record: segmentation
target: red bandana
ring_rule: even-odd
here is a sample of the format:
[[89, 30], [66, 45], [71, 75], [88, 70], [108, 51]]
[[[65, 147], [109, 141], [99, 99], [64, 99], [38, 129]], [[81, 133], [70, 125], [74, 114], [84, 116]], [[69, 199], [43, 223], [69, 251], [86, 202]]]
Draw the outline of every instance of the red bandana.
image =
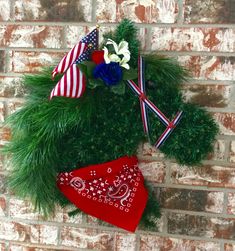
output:
[[58, 176], [57, 185], [63, 194], [74, 204], [84, 212], [126, 230], [134, 232], [140, 220], [147, 201], [148, 194], [144, 186], [144, 180], [142, 174], [137, 165], [138, 162], [136, 157], [127, 157], [125, 156], [113, 161], [78, 169], [71, 172], [60, 173]]

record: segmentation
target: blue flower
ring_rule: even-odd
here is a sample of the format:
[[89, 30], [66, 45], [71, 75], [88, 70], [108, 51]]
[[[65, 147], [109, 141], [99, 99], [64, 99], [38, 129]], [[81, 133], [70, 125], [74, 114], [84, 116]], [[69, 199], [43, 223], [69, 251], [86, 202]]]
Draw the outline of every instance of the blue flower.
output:
[[115, 62], [111, 62], [108, 64], [104, 63], [98, 64], [95, 68], [93, 73], [94, 77], [94, 78], [98, 78], [102, 79], [107, 86], [111, 86], [116, 85], [122, 80], [122, 70], [119, 64]]

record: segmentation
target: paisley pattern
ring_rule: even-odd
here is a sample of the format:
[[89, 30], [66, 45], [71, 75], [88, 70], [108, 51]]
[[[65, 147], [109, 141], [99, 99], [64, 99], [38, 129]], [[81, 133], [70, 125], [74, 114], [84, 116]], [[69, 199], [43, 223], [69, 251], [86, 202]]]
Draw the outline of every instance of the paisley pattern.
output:
[[98, 202], [108, 204], [125, 212], [129, 212], [135, 197], [139, 184], [141, 180], [141, 173], [137, 165], [132, 166], [130, 167], [126, 164], [121, 167], [119, 172], [114, 174], [111, 168], [109, 166], [106, 171], [107, 175], [104, 177], [97, 177], [95, 170], [93, 171], [89, 171], [89, 179], [84, 180], [80, 177], [76, 176], [75, 177], [73, 172], [69, 172], [61, 173], [58, 177], [58, 181], [60, 185], [67, 185], [73, 187], [78, 193], [87, 198]]

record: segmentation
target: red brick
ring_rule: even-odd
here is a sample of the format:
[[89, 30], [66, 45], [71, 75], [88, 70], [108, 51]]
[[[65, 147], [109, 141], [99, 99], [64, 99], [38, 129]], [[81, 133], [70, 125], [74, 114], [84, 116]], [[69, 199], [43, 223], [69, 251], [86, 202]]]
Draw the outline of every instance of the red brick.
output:
[[235, 251], [235, 244], [224, 244], [224, 251]]
[[30, 239], [30, 227], [28, 224], [13, 222], [0, 222], [0, 239], [6, 240], [25, 241], [29, 241]]
[[0, 173], [0, 194], [6, 194], [7, 192], [6, 177], [6, 175], [2, 173]]
[[66, 22], [70, 21], [77, 22], [91, 21], [91, 14], [92, 0], [53, 0], [49, 1], [43, 0], [37, 1], [39, 0], [16, 0], [13, 7], [14, 9], [14, 20], [25, 21], [37, 20], [40, 21], [57, 21]]
[[0, 50], [0, 74], [2, 72], [6, 72], [6, 64], [5, 66], [6, 58], [6, 52], [2, 50]]
[[232, 86], [230, 85], [210, 84], [212, 85], [196, 84], [187, 84], [189, 85], [184, 85], [183, 89], [186, 101], [208, 107], [213, 107], [222, 108], [228, 106], [231, 96], [232, 90]]
[[6, 113], [6, 103], [3, 101], [1, 101], [0, 104], [0, 123], [5, 121]]
[[15, 198], [10, 198], [9, 207], [9, 214], [11, 218], [28, 219], [32, 219], [37, 220], [39, 216], [39, 214], [34, 212], [33, 207], [29, 201], [26, 201]]
[[31, 228], [30, 236], [30, 240], [32, 243], [47, 244], [56, 245], [58, 241], [58, 229], [56, 226], [38, 225], [32, 225]]
[[5, 243], [0, 243], [0, 251], [7, 251], [7, 248]]
[[0, 127], [0, 139], [2, 144], [9, 141], [11, 138], [11, 132], [9, 128], [5, 127]]
[[36, 52], [25, 52], [11, 51], [10, 54], [10, 67], [11, 65], [10, 71], [17, 73], [32, 73], [39, 72], [42, 68], [43, 67], [56, 65], [61, 59], [65, 53]]
[[220, 133], [223, 135], [235, 135], [235, 113], [214, 113], [214, 117], [219, 126], [220, 130]]
[[0, 77], [0, 97], [5, 97], [9, 98], [14, 97], [23, 97], [25, 93], [25, 91], [21, 83], [21, 82], [20, 78], [16, 77]]
[[149, 143], [145, 142], [147, 143], [143, 143], [138, 150], [138, 154], [140, 155], [140, 159], [142, 155], [144, 157], [163, 158], [164, 156], [164, 154], [159, 150], [149, 144]]
[[61, 231], [61, 244], [68, 247], [83, 248], [99, 250], [112, 250], [113, 247], [114, 237], [112, 233], [102, 232], [98, 232], [98, 230], [92, 229], [84, 229], [80, 228], [68, 227], [64, 226]]
[[57, 251], [61, 250], [65, 251], [69, 251], [69, 250], [62, 248], [56, 248], [49, 246], [45, 246], [41, 248], [30, 245], [24, 244], [25, 243], [19, 244], [11, 244], [10, 242], [9, 251]]
[[224, 140], [216, 140], [214, 144], [214, 152], [210, 153], [208, 157], [209, 160], [225, 160], [225, 148], [226, 150], [225, 144], [226, 144]]
[[7, 212], [6, 213], [7, 208], [7, 204], [6, 197], [4, 196], [0, 196], [0, 216], [6, 216]]
[[40, 26], [8, 25], [0, 25], [0, 46], [13, 47], [39, 48], [62, 48], [62, 27], [56, 26]]
[[24, 101], [23, 100], [21, 101], [12, 101], [7, 103], [8, 111], [8, 113], [9, 115], [13, 113], [22, 107]]
[[136, 235], [132, 234], [123, 234], [117, 233], [116, 236], [115, 241], [115, 245], [114, 250], [117, 251], [135, 251], [136, 249]]
[[169, 209], [187, 210], [194, 211], [199, 211], [204, 212], [202, 211], [217, 213], [222, 213], [223, 209], [224, 199], [224, 192], [211, 192], [200, 190], [179, 189], [171, 188], [157, 188], [156, 191], [158, 195], [158, 199], [161, 207]]
[[171, 167], [171, 181], [173, 184], [190, 185], [203, 186], [214, 187], [235, 188], [235, 168], [231, 167], [213, 166], [209, 165], [205, 166], [191, 168], [184, 166], [180, 166], [177, 164], [172, 164]]
[[0, 3], [0, 21], [6, 21], [10, 20], [10, 8], [11, 0], [1, 0]]
[[233, 57], [226, 57], [220, 56], [222, 57], [210, 56], [179, 56], [178, 59], [181, 64], [187, 68], [192, 72], [194, 78], [198, 79], [219, 80], [225, 80], [232, 81], [234, 80], [235, 70], [235, 58]]
[[235, 141], [231, 141], [230, 143], [230, 147], [229, 158], [230, 162], [233, 162], [234, 164], [235, 160]]
[[166, 237], [162, 237], [151, 235], [141, 235], [140, 238], [140, 251], [158, 251], [156, 250], [163, 251], [200, 251], [220, 251], [220, 247], [219, 243], [206, 241], [199, 241], [193, 240], [179, 239]]
[[79, 213], [74, 216], [69, 217], [71, 216], [67, 215], [69, 214], [67, 213], [71, 211], [75, 209], [74, 208], [70, 210], [66, 209], [66, 212], [63, 213], [63, 222], [68, 223], [78, 224], [82, 224], [83, 222], [83, 214]]
[[228, 205], [227, 210], [228, 214], [231, 214], [235, 215], [235, 192], [232, 192], [228, 193]]
[[141, 161], [139, 164], [139, 168], [140, 168], [146, 180], [150, 181], [151, 182], [160, 183], [164, 183], [166, 172], [166, 168], [165, 163], [156, 161]]
[[151, 44], [151, 50], [172, 51], [209, 51], [232, 52], [235, 50], [235, 46], [233, 42], [235, 37], [235, 29], [223, 28], [166, 28], [156, 27], [152, 29]]
[[203, 0], [196, 0], [198, 1], [190, 0], [185, 0], [184, 13], [184, 19], [186, 23], [234, 23], [235, 19], [234, 15], [235, 5], [233, 0], [212, 0], [209, 2], [207, 2]]
[[159, 22], [166, 23], [175, 23], [178, 15], [178, 5], [176, 0], [159, 0], [155, 2], [151, 0], [147, 1], [142, 1], [138, 2], [127, 0], [129, 1], [107, 0], [97, 0], [97, 9], [96, 13], [98, 22], [120, 22], [124, 18], [130, 19], [135, 22], [140, 23], [155, 23]]
[[168, 234], [176, 234], [209, 238], [229, 239], [234, 240], [235, 238], [235, 219], [229, 219], [210, 217], [201, 216], [195, 215], [191, 215], [175, 213], [170, 213], [168, 217]]

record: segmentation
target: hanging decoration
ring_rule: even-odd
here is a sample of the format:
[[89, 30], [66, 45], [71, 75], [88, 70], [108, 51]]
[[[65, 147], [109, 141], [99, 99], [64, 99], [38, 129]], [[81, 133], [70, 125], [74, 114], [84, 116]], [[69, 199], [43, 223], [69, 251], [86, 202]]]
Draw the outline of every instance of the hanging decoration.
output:
[[114, 225], [133, 232], [137, 226], [154, 230], [157, 219], [160, 215], [159, 205], [151, 183], [146, 182], [138, 166], [137, 151], [140, 144], [147, 141], [164, 153], [165, 157], [184, 165], [197, 165], [211, 152], [218, 129], [212, 117], [204, 108], [185, 102], [181, 90], [181, 84], [188, 78], [188, 72], [174, 60], [161, 56], [157, 53], [141, 55], [140, 43], [137, 37], [137, 30], [131, 21], [125, 19], [119, 24], [114, 32], [105, 34], [103, 44], [99, 44], [99, 26], [87, 35], [66, 54], [56, 67], [45, 68], [38, 74], [24, 76], [22, 81], [27, 94], [24, 106], [9, 117], [6, 126], [11, 127], [12, 139], [3, 149], [11, 158], [12, 169], [9, 179], [9, 186], [18, 196], [29, 198], [38, 210], [46, 216], [53, 214], [57, 205], [66, 206], [72, 204], [77, 208], [70, 215], [82, 211]]

